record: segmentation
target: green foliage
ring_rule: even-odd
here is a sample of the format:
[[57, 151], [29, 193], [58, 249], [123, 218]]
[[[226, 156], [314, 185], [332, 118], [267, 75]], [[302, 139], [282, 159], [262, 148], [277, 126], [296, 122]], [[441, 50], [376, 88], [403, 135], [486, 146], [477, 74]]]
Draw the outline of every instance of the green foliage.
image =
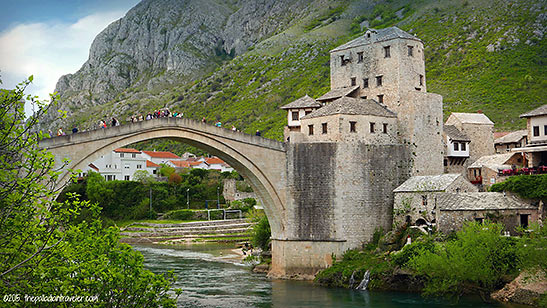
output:
[[502, 276], [515, 274], [521, 258], [515, 239], [500, 236], [504, 225], [487, 222], [482, 224], [473, 222], [465, 225], [461, 231], [457, 232], [457, 238], [435, 246], [432, 252], [430, 248], [417, 250], [418, 254], [411, 258], [408, 264], [419, 274], [427, 278], [424, 290], [424, 295], [431, 295], [450, 294], [458, 296], [463, 293], [465, 285], [470, 283], [476, 285], [478, 291], [489, 292], [502, 285]]
[[309, 24], [303, 27], [304, 32], [310, 31], [318, 27], [323, 26], [329, 24], [338, 19], [339, 19], [340, 15], [345, 11], [346, 7], [344, 4], [343, 6], [339, 6], [334, 8], [330, 8], [322, 15], [312, 20], [311, 20]]
[[409, 261], [413, 258], [419, 255], [423, 254], [427, 252], [434, 252], [435, 244], [432, 236], [428, 236], [420, 238], [420, 240], [416, 240], [409, 245], [403, 246], [402, 250], [392, 255], [391, 259], [394, 264], [401, 267], [406, 266]]
[[361, 251], [355, 250], [349, 250], [344, 253], [342, 260], [334, 262], [332, 266], [320, 272], [316, 276], [315, 281], [323, 285], [338, 287], [349, 287], [349, 282], [353, 273], [355, 281], [361, 281], [363, 278], [366, 271], [370, 270], [370, 278], [369, 289], [373, 290], [382, 288], [382, 277], [392, 270], [390, 263], [385, 260], [381, 257], [368, 250]]
[[[52, 154], [38, 147], [38, 143], [46, 134], [39, 131], [33, 132], [38, 119], [45, 114], [46, 107], [33, 97], [22, 95], [30, 81], [26, 81], [13, 90], [0, 90], [0, 294], [9, 294], [84, 296], [97, 297], [97, 302], [88, 302], [74, 305], [80, 307], [103, 307], [108, 306], [131, 307], [175, 307], [175, 302], [167, 293], [173, 281], [173, 275], [156, 275], [144, 269], [141, 255], [119, 241], [118, 230], [110, 228], [105, 229], [97, 218], [100, 208], [87, 202], [80, 202], [72, 192], [56, 200], [54, 189], [60, 173], [53, 170], [54, 160]], [[23, 99], [37, 103], [38, 111], [28, 121], [25, 116]], [[69, 190], [83, 192], [83, 188], [73, 184]], [[42, 303], [40, 307], [56, 307], [58, 303]], [[78, 219], [82, 209], [88, 210], [85, 219]], [[98, 198], [96, 192], [92, 191], [92, 198]]]
[[203, 220], [203, 218], [197, 216], [197, 212], [193, 210], [185, 209], [181, 209], [183, 210], [176, 210], [168, 212], [164, 215], [165, 220], [166, 219], [177, 220]]
[[168, 177], [175, 172], [175, 168], [167, 165], [165, 164], [161, 164], [161, 167], [159, 171], [160, 175], [167, 177]]
[[253, 192], [253, 190], [251, 186], [245, 182], [243, 181], [236, 181], [236, 189], [241, 192]]
[[229, 209], [241, 210], [241, 211], [245, 213], [252, 209], [256, 204], [256, 200], [253, 198], [246, 198], [242, 200], [236, 200], [231, 202], [230, 205]]
[[144, 170], [136, 170], [133, 176], [133, 180], [136, 181], [140, 182], [146, 185], [152, 183], [156, 181], [154, 177], [148, 172]]
[[270, 226], [267, 217], [263, 213], [259, 215], [252, 216], [249, 220], [256, 223], [253, 227], [251, 233], [251, 242], [255, 247], [259, 247], [263, 250], [269, 250], [269, 246], [271, 234]]
[[545, 250], [547, 246], [547, 226], [545, 225], [541, 226], [536, 223], [529, 225], [529, 232], [523, 232], [522, 240], [520, 242], [519, 250], [522, 254], [521, 258], [523, 268], [527, 268], [534, 269], [539, 267], [543, 272], [547, 274], [547, 254]]
[[543, 174], [539, 175], [524, 175], [512, 176], [508, 178], [504, 181], [499, 183], [494, 184], [490, 187], [490, 191], [496, 192], [509, 191], [513, 192], [519, 195], [520, 197], [530, 199], [539, 199], [544, 201], [542, 202], [547, 202], [547, 174]]

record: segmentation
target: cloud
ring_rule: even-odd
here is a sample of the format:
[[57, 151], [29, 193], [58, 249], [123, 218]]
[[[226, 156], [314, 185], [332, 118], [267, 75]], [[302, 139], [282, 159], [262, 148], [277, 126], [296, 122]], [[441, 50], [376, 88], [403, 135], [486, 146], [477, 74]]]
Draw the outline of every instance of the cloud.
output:
[[[73, 23], [52, 22], [40, 23], [20, 24], [0, 33], [0, 73], [3, 83], [0, 87], [10, 89], [30, 75], [34, 76], [33, 84], [27, 89], [27, 94], [38, 95], [41, 100], [49, 100], [49, 93], [53, 93], [57, 81], [62, 75], [76, 72], [88, 58], [89, 49], [94, 38], [99, 33], [109, 24], [123, 16], [126, 11], [122, 10], [99, 12], [84, 17]], [[27, 114], [31, 113], [31, 106], [27, 106]]]

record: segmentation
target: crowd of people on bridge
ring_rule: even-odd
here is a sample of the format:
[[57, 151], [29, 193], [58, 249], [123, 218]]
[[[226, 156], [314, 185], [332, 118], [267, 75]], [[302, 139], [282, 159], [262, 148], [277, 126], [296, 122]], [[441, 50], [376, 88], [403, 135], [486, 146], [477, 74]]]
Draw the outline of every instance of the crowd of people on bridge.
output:
[[[173, 117], [182, 118], [184, 113], [172, 112], [167, 108], [155, 110], [144, 115], [143, 114], [133, 115], [127, 119], [128, 122], [133, 123], [150, 120], [158, 118]], [[109, 121], [103, 119], [99, 120], [97, 126], [86, 130], [103, 129], [109, 127], [121, 126], [121, 122], [115, 117], [111, 117]], [[61, 136], [66, 135], [62, 128], [59, 128], [57, 132], [57, 136]], [[79, 132], [79, 129], [75, 125], [72, 130], [73, 135], [74, 134]], [[220, 120], [213, 124], [217, 127], [223, 127]], [[240, 132], [233, 124], [230, 130]], [[261, 136], [261, 132], [258, 130], [256, 130], [255, 136]], [[204, 116], [201, 121], [203, 123], [207, 122]], [[48, 130], [50, 136], [54, 136], [50, 129]]]

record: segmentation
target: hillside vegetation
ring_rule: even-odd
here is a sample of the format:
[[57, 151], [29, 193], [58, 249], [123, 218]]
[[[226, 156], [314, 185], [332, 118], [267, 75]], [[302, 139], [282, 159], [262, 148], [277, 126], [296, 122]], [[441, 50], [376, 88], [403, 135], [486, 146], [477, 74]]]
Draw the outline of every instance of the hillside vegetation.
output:
[[547, 15], [545, 1], [520, 0], [469, 1], [449, 0], [397, 1], [391, 0], [372, 3], [356, 1], [334, 1], [323, 9], [311, 13], [282, 31], [249, 47], [246, 52], [232, 59], [226, 56], [217, 61], [217, 68], [202, 78], [189, 83], [165, 83], [153, 87], [131, 87], [106, 104], [91, 107], [84, 113], [71, 115], [70, 121], [82, 127], [89, 126], [101, 117], [115, 115], [122, 119], [131, 115], [165, 107], [184, 113], [185, 117], [215, 121], [219, 120], [226, 126], [234, 125], [240, 130], [251, 133], [258, 129], [264, 132], [263, 136], [281, 140], [287, 114], [278, 108], [306, 94], [316, 98], [329, 90], [329, 50], [360, 35], [369, 27], [381, 28], [394, 25], [421, 38], [426, 46], [426, 74], [428, 91], [444, 95], [445, 117], [454, 111], [473, 112], [481, 110], [496, 123], [496, 130], [513, 130], [526, 126], [518, 115], [543, 104], [547, 88], [546, 69], [547, 49], [544, 36]]

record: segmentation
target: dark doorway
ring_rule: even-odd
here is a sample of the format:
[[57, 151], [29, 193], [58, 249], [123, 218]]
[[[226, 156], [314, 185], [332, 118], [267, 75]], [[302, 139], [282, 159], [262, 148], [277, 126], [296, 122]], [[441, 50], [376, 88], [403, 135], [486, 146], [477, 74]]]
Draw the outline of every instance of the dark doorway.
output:
[[529, 219], [529, 214], [521, 214], [520, 217], [520, 223], [521, 227], [526, 228], [528, 227]]

